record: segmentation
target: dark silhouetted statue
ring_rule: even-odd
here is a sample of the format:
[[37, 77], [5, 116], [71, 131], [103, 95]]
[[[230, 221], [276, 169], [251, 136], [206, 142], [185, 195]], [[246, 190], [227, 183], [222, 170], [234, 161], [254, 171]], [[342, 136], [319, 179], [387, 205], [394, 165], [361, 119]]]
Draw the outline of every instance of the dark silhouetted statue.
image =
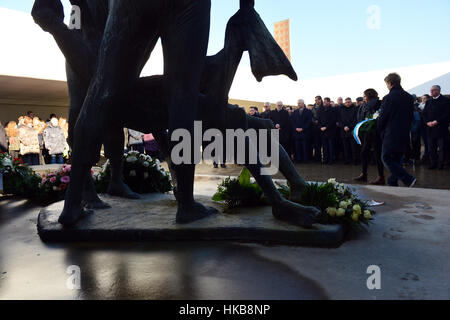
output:
[[[44, 30], [52, 34], [67, 60], [67, 70], [70, 99], [70, 143], [73, 149], [72, 179], [66, 197], [64, 210], [59, 221], [68, 227], [84, 216], [83, 206], [94, 209], [100, 209], [109, 206], [99, 199], [94, 189], [90, 169], [98, 160], [100, 146], [104, 144], [107, 157], [111, 159], [112, 177], [108, 193], [128, 198], [138, 198], [123, 182], [122, 174], [124, 127], [146, 132], [153, 132], [169, 164], [175, 186], [174, 193], [178, 202], [177, 223], [188, 223], [210, 215], [216, 211], [193, 201], [193, 183], [195, 166], [190, 164], [174, 165], [170, 158], [171, 145], [167, 135], [180, 127], [193, 132], [194, 119], [202, 121], [204, 131], [211, 128], [226, 129], [274, 129], [271, 121], [256, 118], [246, 115], [243, 109], [228, 104], [228, 95], [244, 51], [249, 51], [253, 75], [260, 82], [264, 76], [284, 74], [297, 81], [297, 76], [290, 63], [269, 32], [254, 8], [254, 1], [241, 0], [241, 9], [228, 21], [224, 49], [214, 56], [206, 57], [209, 28], [210, 1], [183, 0], [177, 1], [72, 0], [71, 4], [80, 6], [82, 17], [82, 30], [69, 30], [63, 23], [64, 14], [60, 0], [36, 0], [32, 13], [35, 20]], [[315, 222], [320, 211], [315, 208], [302, 206], [283, 198], [269, 176], [261, 175], [261, 164], [246, 164], [248, 168], [272, 204], [274, 217], [301, 226], [310, 226]], [[297, 172], [285, 150], [280, 146], [280, 171], [289, 181], [291, 188], [291, 200], [298, 201], [306, 184]], [[164, 76], [140, 77], [140, 74], [159, 38], [162, 39], [164, 58]], [[247, 153], [256, 148], [247, 139], [246, 143]]]

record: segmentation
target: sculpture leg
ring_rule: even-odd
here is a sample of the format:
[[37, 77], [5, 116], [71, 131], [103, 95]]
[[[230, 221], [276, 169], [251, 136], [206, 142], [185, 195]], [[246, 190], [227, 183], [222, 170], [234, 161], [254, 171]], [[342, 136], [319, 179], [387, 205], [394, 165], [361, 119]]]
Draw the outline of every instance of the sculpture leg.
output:
[[[280, 166], [279, 170], [288, 181], [291, 191], [290, 200], [295, 202], [299, 201], [304, 190], [306, 186], [306, 182], [304, 180], [300, 175], [296, 169], [289, 156], [282, 146], [280, 145], [278, 141], [275, 141], [275, 144], [279, 146], [279, 158]], [[253, 129], [260, 130], [269, 130], [274, 129], [272, 122], [270, 121], [253, 117], [247, 116], [248, 122], [248, 127]]]
[[[306, 207], [290, 201], [283, 198], [277, 189], [271, 177], [266, 175], [261, 175], [261, 170], [262, 166], [259, 162], [258, 164], [247, 164], [246, 166], [249, 170], [264, 193], [269, 200], [272, 206], [272, 211], [275, 218], [283, 221], [304, 227], [310, 227], [317, 222], [317, 218], [322, 213], [317, 208], [311, 207]], [[247, 155], [251, 152], [257, 152], [255, 147], [247, 141]]]
[[[70, 98], [69, 113], [69, 137], [68, 142], [70, 147], [73, 148], [73, 143], [74, 125], [78, 117], [85, 99], [88, 84], [76, 74], [68, 63], [66, 63], [67, 80]], [[83, 205], [89, 209], [100, 209], [109, 208], [110, 206], [99, 198], [95, 190], [94, 182], [92, 176], [89, 174], [86, 180], [82, 197]]]
[[[199, 101], [200, 81], [205, 61], [209, 34], [210, 10], [210, 0], [182, 0], [177, 3], [177, 11], [173, 12], [162, 38], [162, 43], [164, 52], [166, 83], [169, 113], [169, 136], [177, 129], [186, 129], [193, 136], [194, 122]], [[208, 208], [194, 201], [193, 192], [195, 166], [193, 158], [190, 164], [173, 165], [176, 179], [178, 207], [176, 222], [181, 223], [188, 223], [206, 217], [218, 211], [212, 208]]]
[[131, 199], [140, 199], [140, 195], [134, 192], [124, 183], [123, 176], [123, 158], [124, 134], [122, 126], [111, 126], [109, 130], [108, 129], [109, 134], [105, 138], [104, 149], [105, 147], [105, 154], [108, 159], [110, 159], [111, 167], [111, 179], [108, 188], [107, 192], [109, 195], [121, 197]]
[[113, 122], [112, 115], [118, 116], [115, 112], [126, 103], [126, 98], [140, 74], [140, 65], [146, 52], [144, 49], [148, 41], [139, 37], [143, 35], [138, 32], [140, 23], [138, 18], [134, 19], [133, 23], [129, 23], [129, 19], [135, 14], [133, 6], [129, 7], [122, 1], [112, 2], [112, 6], [99, 52], [98, 62], [96, 71], [74, 129], [72, 169], [71, 174], [72, 179], [67, 192], [64, 208], [59, 220], [62, 225], [71, 226], [83, 217], [83, 209], [81, 203], [82, 191], [90, 172], [90, 168], [98, 161], [100, 149], [108, 128], [107, 124]]

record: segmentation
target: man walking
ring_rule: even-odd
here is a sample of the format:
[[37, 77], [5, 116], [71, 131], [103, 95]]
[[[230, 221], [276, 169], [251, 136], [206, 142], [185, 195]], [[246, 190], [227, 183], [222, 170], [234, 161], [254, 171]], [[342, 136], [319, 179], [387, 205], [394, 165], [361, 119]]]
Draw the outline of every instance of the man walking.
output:
[[427, 132], [429, 149], [430, 159], [430, 165], [429, 169], [433, 170], [438, 168], [440, 170], [444, 170], [444, 165], [446, 142], [448, 134], [448, 123], [450, 111], [450, 99], [447, 98], [441, 95], [441, 86], [436, 85], [431, 88], [431, 98], [427, 101], [423, 112], [423, 116], [427, 127]]
[[406, 150], [408, 144], [411, 125], [413, 119], [414, 105], [414, 100], [412, 96], [402, 89], [401, 82], [401, 77], [395, 73], [391, 73], [385, 79], [385, 83], [390, 92], [383, 100], [380, 116], [378, 120], [378, 127], [382, 140], [382, 160], [385, 166], [390, 172], [390, 176], [388, 179], [388, 185], [394, 187], [398, 186], [399, 179], [407, 186], [411, 188], [416, 184], [417, 180], [406, 171], [401, 164], [401, 160]]

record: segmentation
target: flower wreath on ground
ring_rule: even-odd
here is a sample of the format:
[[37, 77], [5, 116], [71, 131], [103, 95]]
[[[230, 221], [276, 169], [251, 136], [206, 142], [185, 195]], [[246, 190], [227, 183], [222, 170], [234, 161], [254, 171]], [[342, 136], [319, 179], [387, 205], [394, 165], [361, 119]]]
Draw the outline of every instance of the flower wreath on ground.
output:
[[[330, 179], [324, 183], [308, 183], [298, 203], [305, 206], [314, 206], [321, 210], [323, 214], [320, 218], [320, 223], [325, 224], [341, 224], [352, 229], [365, 229], [370, 223], [375, 212], [369, 209], [367, 203], [358, 198], [356, 191], [352, 188], [336, 181], [336, 179]], [[251, 181], [250, 173], [245, 167], [238, 178], [228, 178], [222, 181], [218, 188], [217, 193], [213, 196], [213, 200], [224, 203], [225, 207], [225, 212], [233, 212], [235, 208], [253, 206], [261, 206], [268, 205], [268, 201], [264, 196], [261, 188], [257, 183]], [[290, 194], [290, 190], [289, 186], [278, 184], [280, 193], [289, 200]]]
[[56, 171], [52, 172], [42, 175], [42, 180], [39, 186], [38, 200], [42, 202], [54, 202], [59, 201], [64, 199], [65, 193], [68, 187], [70, 182], [70, 178], [71, 166], [66, 164]]
[[33, 170], [24, 164], [20, 158], [12, 158], [12, 156], [4, 152], [0, 152], [0, 171], [2, 175], [3, 183], [3, 194], [29, 197], [33, 197], [37, 193], [41, 179], [39, 175], [35, 174]]
[[[124, 154], [124, 165], [123, 172], [124, 182], [135, 192], [140, 194], [155, 193], [166, 193], [173, 190], [170, 174], [163, 168], [162, 168], [159, 160], [148, 155], [140, 153], [136, 151], [131, 151]], [[100, 193], [106, 193], [110, 181], [111, 171], [110, 161], [108, 160], [103, 166], [101, 172], [93, 173], [97, 192]]]

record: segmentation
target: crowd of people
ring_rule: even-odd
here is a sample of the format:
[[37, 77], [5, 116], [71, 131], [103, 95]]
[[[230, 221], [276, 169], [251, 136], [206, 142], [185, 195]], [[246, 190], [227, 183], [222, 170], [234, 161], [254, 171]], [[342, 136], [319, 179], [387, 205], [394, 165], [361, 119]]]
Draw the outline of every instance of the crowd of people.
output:
[[[298, 100], [298, 107], [286, 106], [280, 101], [276, 103], [276, 107], [273, 111], [269, 102], [265, 103], [262, 112], [256, 107], [250, 107], [249, 115], [272, 120], [275, 126], [280, 132], [280, 143], [297, 164], [315, 162], [329, 165], [341, 161], [347, 165], [362, 165], [361, 174], [353, 180], [360, 182], [368, 182], [368, 164], [373, 163], [377, 165], [378, 177], [369, 183], [376, 185], [386, 185], [384, 173], [385, 166], [392, 173], [392, 167], [385, 153], [383, 159], [383, 146], [400, 152], [399, 164], [403, 167], [411, 164], [428, 166], [430, 170], [443, 170], [450, 161], [450, 131], [449, 127], [450, 109], [450, 99], [442, 95], [440, 86], [436, 85], [431, 88], [430, 93], [419, 97], [407, 94], [401, 87], [401, 77], [396, 74], [391, 74], [385, 80], [391, 93], [381, 100], [376, 90], [372, 89], [365, 90], [362, 97], [357, 98], [355, 102], [349, 97], [344, 100], [342, 97], [337, 98], [336, 102], [327, 97], [316, 96], [313, 104], [306, 104], [303, 99]], [[383, 121], [387, 121], [386, 117], [398, 117], [398, 119], [389, 119], [389, 126], [393, 126], [393, 133], [389, 133], [390, 128], [378, 120], [378, 128], [370, 131], [361, 138], [361, 145], [357, 144], [353, 134], [356, 125], [376, 114], [384, 114]], [[397, 90], [401, 90], [403, 101], [398, 96]], [[395, 186], [395, 181], [387, 182]], [[401, 140], [403, 145], [397, 144]], [[410, 180], [409, 175], [405, 180]], [[402, 110], [403, 105], [407, 106]]]
[[26, 165], [60, 164], [64, 164], [64, 157], [67, 157], [69, 153], [69, 147], [67, 143], [68, 133], [68, 124], [66, 119], [61, 117], [59, 119], [55, 114], [51, 114], [47, 120], [45, 121], [38, 117], [30, 110], [26, 115], [19, 117], [17, 122], [12, 120], [4, 125], [0, 123], [0, 148], [2, 152], [9, 152], [14, 159], [21, 159]]
[[[18, 117], [18, 121], [10, 121], [4, 125], [0, 122], [0, 151], [10, 153], [14, 159], [21, 159], [23, 163], [31, 166], [38, 165], [67, 163], [70, 158], [70, 149], [68, 143], [68, 135], [69, 128], [67, 120], [62, 117], [58, 118], [54, 113], [45, 121], [35, 116], [31, 110], [26, 115]], [[125, 142], [124, 151], [133, 150], [150, 155], [160, 159], [162, 158], [159, 147], [152, 134], [146, 134], [133, 130], [124, 128]]]
[[[386, 167], [391, 174], [387, 181], [388, 185], [397, 185], [399, 180], [410, 186], [415, 184], [415, 178], [408, 174], [404, 167], [412, 163], [416, 165], [427, 164], [430, 170], [443, 170], [449, 162], [450, 154], [450, 99], [442, 94], [440, 86], [436, 85], [431, 88], [430, 93], [421, 97], [411, 96], [402, 89], [400, 75], [391, 73], [385, 80], [390, 93], [381, 100], [375, 89], [367, 89], [354, 103], [350, 97], [345, 99], [339, 97], [335, 102], [328, 98], [316, 97], [314, 103], [306, 105], [304, 100], [299, 99], [297, 107], [285, 106], [280, 100], [273, 111], [269, 102], [264, 104], [264, 110], [260, 113], [257, 107], [251, 107], [249, 112], [251, 116], [270, 119], [279, 131], [280, 143], [296, 163], [306, 163], [315, 162], [329, 165], [341, 161], [347, 165], [361, 165], [361, 173], [354, 181], [367, 182], [369, 163], [377, 164], [378, 177], [370, 184], [379, 185], [387, 184], [384, 174]], [[10, 121], [3, 126], [0, 122], [0, 148], [2, 152], [8, 152], [15, 158], [20, 158], [26, 165], [63, 164], [70, 154], [68, 142], [68, 125], [67, 120], [52, 113], [45, 122], [30, 111], [25, 115], [18, 118], [18, 122]], [[147, 134], [124, 128], [125, 140], [124, 150], [135, 150], [161, 159], [162, 155], [152, 134]], [[354, 130], [358, 123], [375, 116], [379, 115], [377, 127], [361, 136], [359, 145], [354, 136]], [[225, 162], [220, 165], [226, 167]]]

